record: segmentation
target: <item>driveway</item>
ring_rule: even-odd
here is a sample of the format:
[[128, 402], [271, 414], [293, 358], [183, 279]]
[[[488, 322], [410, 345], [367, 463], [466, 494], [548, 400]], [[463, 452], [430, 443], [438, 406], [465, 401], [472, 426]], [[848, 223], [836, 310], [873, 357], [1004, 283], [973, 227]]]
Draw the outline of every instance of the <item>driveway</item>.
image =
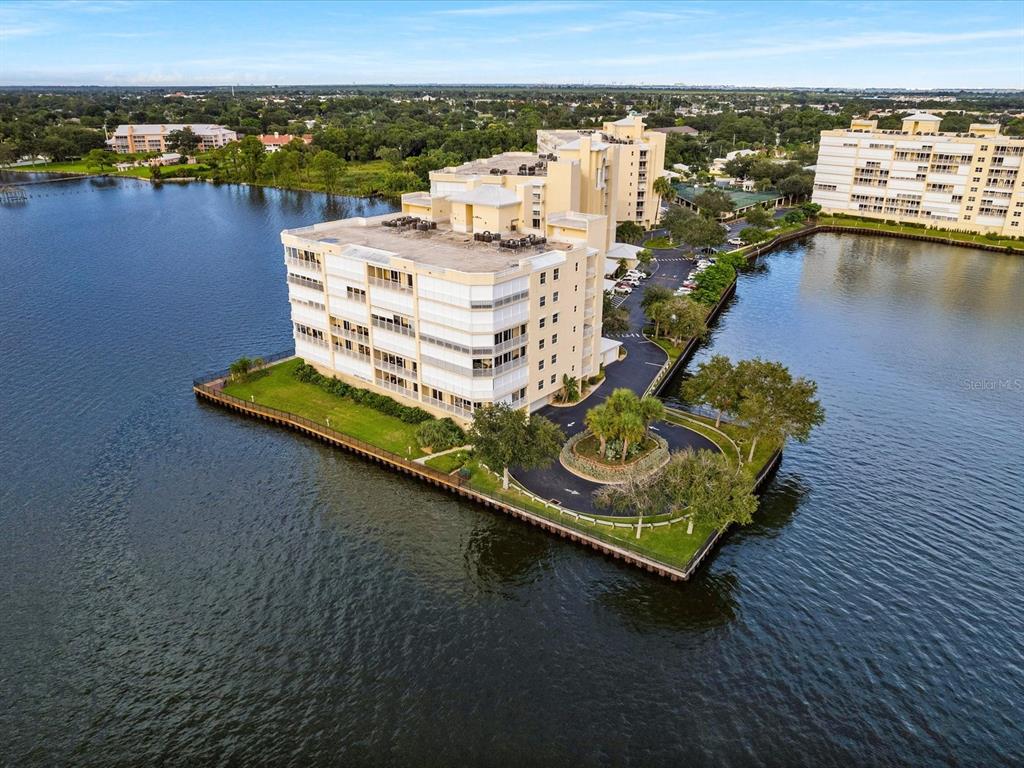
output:
[[[626, 387], [641, 395], [665, 363], [667, 353], [641, 334], [646, 319], [640, 305], [644, 286], [657, 284], [676, 289], [695, 264], [683, 249], [664, 249], [655, 251], [658, 265], [654, 274], [624, 300], [620, 308], [629, 312], [630, 330], [622, 334], [610, 334], [606, 337], [620, 341], [627, 352], [626, 358], [605, 368], [606, 378], [591, 396], [577, 404], [568, 407], [546, 406], [536, 412], [559, 425], [568, 437], [585, 430], [585, 415], [588, 410], [601, 403], [615, 388]], [[568, 508], [584, 512], [611, 513], [598, 509], [593, 502], [593, 494], [602, 485], [581, 478], [567, 470], [556, 460], [548, 469], [526, 470], [519, 469], [514, 472], [516, 479], [539, 497], [557, 501]], [[685, 448], [719, 450], [711, 441], [694, 432], [666, 422], [659, 422], [651, 428], [667, 442], [673, 451]]]

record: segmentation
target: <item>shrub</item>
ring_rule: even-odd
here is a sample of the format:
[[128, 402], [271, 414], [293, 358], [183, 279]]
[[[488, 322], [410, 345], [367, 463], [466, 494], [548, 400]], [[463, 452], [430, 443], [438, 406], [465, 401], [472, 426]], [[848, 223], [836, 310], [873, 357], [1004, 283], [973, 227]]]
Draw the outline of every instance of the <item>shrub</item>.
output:
[[421, 422], [416, 431], [416, 438], [421, 447], [425, 448], [430, 447], [435, 452], [447, 450], [465, 444], [466, 439], [464, 431], [450, 418], [434, 419]]
[[735, 279], [736, 271], [729, 263], [719, 260], [701, 273], [697, 278], [697, 286], [690, 295], [692, 300], [706, 304], [715, 304], [721, 297], [723, 292]]
[[292, 374], [297, 380], [315, 385], [336, 396], [348, 398], [357, 403], [371, 408], [387, 415], [393, 416], [406, 423], [417, 424], [433, 419], [429, 413], [418, 407], [404, 405], [389, 397], [372, 391], [351, 386], [335, 377], [329, 378], [321, 374], [311, 365], [302, 362]]

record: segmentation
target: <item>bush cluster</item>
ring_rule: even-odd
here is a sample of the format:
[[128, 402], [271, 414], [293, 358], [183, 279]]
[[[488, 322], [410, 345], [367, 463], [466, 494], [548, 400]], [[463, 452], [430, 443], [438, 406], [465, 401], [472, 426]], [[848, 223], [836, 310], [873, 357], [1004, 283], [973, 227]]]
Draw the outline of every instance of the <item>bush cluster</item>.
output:
[[724, 290], [732, 283], [736, 276], [736, 271], [732, 264], [720, 259], [705, 270], [696, 278], [697, 286], [689, 297], [698, 302], [709, 305], [715, 304], [720, 298]]
[[417, 441], [422, 448], [431, 448], [435, 453], [466, 444], [466, 434], [450, 417], [441, 419], [432, 419], [421, 423], [417, 429], [416, 434]]
[[385, 414], [395, 417], [406, 423], [417, 424], [433, 419], [432, 415], [420, 408], [403, 405], [391, 398], [375, 392], [351, 386], [335, 377], [329, 378], [321, 374], [311, 365], [302, 362], [295, 370], [293, 376], [301, 382], [313, 384], [332, 394], [347, 398]]

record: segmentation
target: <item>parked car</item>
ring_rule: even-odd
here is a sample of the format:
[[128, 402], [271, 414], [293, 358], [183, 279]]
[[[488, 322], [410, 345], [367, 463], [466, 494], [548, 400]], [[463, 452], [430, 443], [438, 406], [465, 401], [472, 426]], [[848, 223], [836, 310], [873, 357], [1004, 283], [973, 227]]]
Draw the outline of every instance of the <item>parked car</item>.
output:
[[727, 242], [731, 245], [739, 247], [744, 245], [744, 241], [737, 237], [733, 237], [735, 238], [730, 238]]
[[615, 286], [614, 292], [620, 295], [628, 295], [632, 292], [632, 288], [628, 285], [620, 283]]
[[697, 287], [697, 283], [692, 280], [684, 281], [683, 286], [685, 288], [694, 289]]

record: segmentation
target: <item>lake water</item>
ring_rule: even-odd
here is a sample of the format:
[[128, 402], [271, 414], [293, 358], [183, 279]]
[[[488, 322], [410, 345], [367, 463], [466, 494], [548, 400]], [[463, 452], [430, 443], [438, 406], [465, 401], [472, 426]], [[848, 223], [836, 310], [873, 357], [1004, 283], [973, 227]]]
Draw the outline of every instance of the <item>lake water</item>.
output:
[[290, 333], [279, 229], [387, 209], [380, 203], [238, 187], [88, 180], [38, 186], [25, 206], [0, 208], [0, 335], [3, 437], [0, 447], [0, 765], [551, 765], [1019, 765], [1024, 759], [1024, 510], [1020, 501], [1024, 469], [1024, 271], [1019, 257], [892, 240], [823, 235], [781, 249], [739, 282], [738, 293], [698, 360], [713, 352], [779, 359], [818, 382], [828, 419], [807, 444], [791, 446], [752, 526], [729, 537], [707, 569], [687, 585], [660, 580], [291, 433], [196, 402], [190, 378], [245, 354], [268, 354], [289, 346]]

